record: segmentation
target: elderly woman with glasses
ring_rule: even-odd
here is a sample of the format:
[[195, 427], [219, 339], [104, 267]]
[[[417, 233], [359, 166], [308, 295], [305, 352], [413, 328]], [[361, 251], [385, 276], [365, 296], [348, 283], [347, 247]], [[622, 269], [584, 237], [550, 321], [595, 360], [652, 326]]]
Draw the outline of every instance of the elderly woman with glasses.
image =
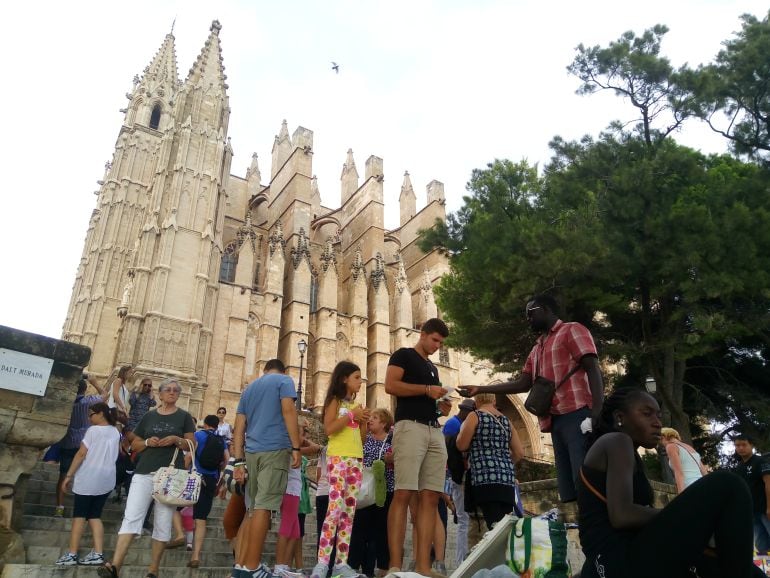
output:
[[[169, 465], [176, 449], [180, 450], [177, 456], [176, 467], [184, 467], [184, 456], [182, 451], [188, 448], [187, 440], [194, 443], [195, 424], [190, 414], [176, 405], [181, 389], [177, 381], [168, 378], [159, 386], [160, 405], [157, 410], [146, 413], [133, 431], [132, 450], [138, 453], [138, 459], [127, 499], [123, 521], [119, 531], [113, 560], [99, 568], [99, 575], [106, 578], [117, 577], [128, 549], [135, 536], [141, 534], [144, 519], [152, 501], [153, 475], [160, 468]], [[172, 520], [175, 507], [156, 502], [154, 508], [154, 522], [152, 538], [152, 558], [146, 578], [157, 578], [162, 556], [172, 532]]]
[[[116, 414], [103, 402], [97, 402], [88, 407], [88, 417], [90, 424], [64, 478], [64, 486], [72, 485], [74, 496], [74, 507], [70, 539], [69, 550], [55, 562], [59, 566], [103, 564], [103, 538], [104, 532], [101, 520], [101, 513], [107, 498], [115, 484], [116, 472], [116, 461], [118, 454], [120, 435], [116, 427]], [[78, 559], [77, 553], [86, 522], [90, 525], [93, 538], [93, 549], [86, 557]]]

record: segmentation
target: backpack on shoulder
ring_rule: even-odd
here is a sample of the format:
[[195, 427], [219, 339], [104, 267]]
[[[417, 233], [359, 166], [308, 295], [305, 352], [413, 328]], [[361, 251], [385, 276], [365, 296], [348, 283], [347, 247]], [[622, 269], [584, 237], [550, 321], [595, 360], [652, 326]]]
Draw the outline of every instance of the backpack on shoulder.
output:
[[206, 430], [207, 438], [205, 443], [198, 453], [198, 461], [201, 468], [208, 470], [218, 470], [224, 458], [225, 442], [222, 437], [211, 431]]

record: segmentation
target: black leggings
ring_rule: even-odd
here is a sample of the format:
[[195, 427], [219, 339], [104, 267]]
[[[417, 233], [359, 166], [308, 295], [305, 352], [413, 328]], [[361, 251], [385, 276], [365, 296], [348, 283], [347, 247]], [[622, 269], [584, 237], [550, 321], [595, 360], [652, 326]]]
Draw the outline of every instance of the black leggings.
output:
[[[753, 543], [752, 502], [748, 487], [737, 475], [724, 471], [717, 471], [695, 482], [679, 495], [645, 526], [632, 539], [626, 552], [602, 552], [589, 554], [583, 567], [582, 578], [651, 578], [671, 578], [690, 577], [689, 568], [696, 565], [700, 578], [747, 578], [765, 576], [752, 562]], [[713, 535], [716, 545], [717, 557], [704, 556], [704, 551]], [[597, 564], [603, 567], [603, 572], [597, 568]]]

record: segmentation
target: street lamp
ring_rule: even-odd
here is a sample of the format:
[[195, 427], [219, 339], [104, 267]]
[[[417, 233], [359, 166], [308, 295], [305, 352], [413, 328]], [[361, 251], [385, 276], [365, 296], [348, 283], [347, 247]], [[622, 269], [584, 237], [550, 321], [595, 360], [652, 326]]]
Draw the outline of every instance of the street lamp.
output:
[[655, 380], [653, 376], [648, 376], [645, 380], [645, 388], [649, 394], [655, 394], [657, 390], [657, 385]]
[[307, 349], [307, 342], [302, 338], [297, 344], [298, 349], [300, 354], [300, 359], [299, 378], [297, 394], [296, 406], [298, 411], [301, 411], [302, 407], [302, 388], [303, 366], [304, 356]]

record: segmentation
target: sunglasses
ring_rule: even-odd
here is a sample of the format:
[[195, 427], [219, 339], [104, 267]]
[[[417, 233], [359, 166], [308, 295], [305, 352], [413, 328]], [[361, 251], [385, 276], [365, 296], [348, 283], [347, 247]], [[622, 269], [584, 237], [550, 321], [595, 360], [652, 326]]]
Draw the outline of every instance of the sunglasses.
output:
[[224, 411], [218, 411], [215, 413], [220, 414], [226, 414], [226, 412]]
[[527, 307], [525, 310], [525, 314], [528, 319], [532, 316], [532, 312], [535, 312], [533, 311], [543, 308], [540, 306], [537, 306], [533, 307]]

